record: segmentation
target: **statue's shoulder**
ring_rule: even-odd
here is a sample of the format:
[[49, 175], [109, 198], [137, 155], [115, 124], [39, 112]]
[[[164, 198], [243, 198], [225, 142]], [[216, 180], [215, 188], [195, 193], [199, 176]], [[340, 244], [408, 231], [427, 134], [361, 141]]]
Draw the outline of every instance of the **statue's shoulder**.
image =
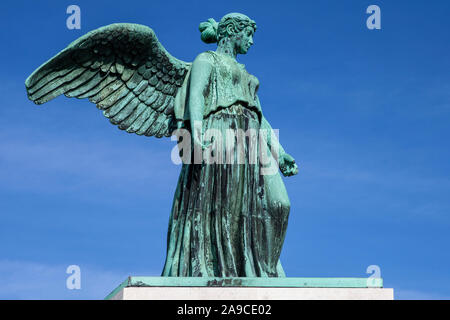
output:
[[209, 63], [213, 65], [215, 65], [216, 61], [216, 57], [214, 52], [212, 51], [206, 51], [196, 55], [198, 56], [194, 59], [194, 63]]

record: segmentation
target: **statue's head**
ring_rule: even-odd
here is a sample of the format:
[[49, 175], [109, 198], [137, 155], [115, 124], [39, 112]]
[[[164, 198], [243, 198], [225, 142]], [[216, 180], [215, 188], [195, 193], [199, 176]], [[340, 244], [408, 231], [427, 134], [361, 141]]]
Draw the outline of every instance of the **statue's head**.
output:
[[218, 24], [212, 17], [207, 21], [200, 24], [199, 29], [201, 33], [201, 39], [207, 43], [218, 43], [218, 45], [226, 41], [232, 41], [238, 54], [245, 54], [253, 43], [253, 35], [257, 28], [255, 22], [244, 14], [236, 13], [229, 13], [222, 18]]

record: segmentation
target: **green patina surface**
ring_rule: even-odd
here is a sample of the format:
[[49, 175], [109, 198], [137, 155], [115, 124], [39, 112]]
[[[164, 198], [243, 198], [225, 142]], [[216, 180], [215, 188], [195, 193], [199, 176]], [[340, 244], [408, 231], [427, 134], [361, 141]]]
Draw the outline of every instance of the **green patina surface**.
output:
[[122, 289], [126, 287], [278, 287], [301, 288], [383, 288], [383, 278], [304, 278], [300, 277], [270, 278], [253, 277], [229, 278], [199, 277], [137, 277], [129, 277], [123, 282], [104, 299], [109, 300], [114, 296]]
[[[258, 96], [259, 80], [236, 60], [239, 54], [245, 54], [253, 44], [253, 36], [257, 28], [255, 21], [241, 13], [226, 14], [218, 23], [213, 18], [200, 24], [201, 39], [208, 43], [217, 43], [216, 51], [201, 52], [193, 62], [185, 62], [170, 55], [160, 42], [151, 28], [142, 25], [125, 23], [113, 24], [92, 31], [79, 38], [32, 73], [25, 82], [28, 97], [37, 104], [43, 104], [63, 94], [68, 97], [85, 98], [94, 103], [112, 123], [122, 130], [142, 136], [169, 137], [176, 131], [183, 145], [190, 143], [181, 149], [183, 164], [174, 198], [169, 222], [166, 260], [162, 276], [171, 277], [284, 277], [285, 273], [279, 260], [287, 229], [290, 203], [281, 175], [290, 176], [297, 174], [298, 168], [293, 157], [286, 153], [277, 140], [265, 135], [273, 130], [265, 116]], [[160, 280], [166, 283], [196, 283], [201, 280]], [[283, 105], [275, 105], [278, 111], [283, 112]], [[254, 280], [232, 280], [250, 283]], [[260, 283], [273, 280], [263, 279]]]

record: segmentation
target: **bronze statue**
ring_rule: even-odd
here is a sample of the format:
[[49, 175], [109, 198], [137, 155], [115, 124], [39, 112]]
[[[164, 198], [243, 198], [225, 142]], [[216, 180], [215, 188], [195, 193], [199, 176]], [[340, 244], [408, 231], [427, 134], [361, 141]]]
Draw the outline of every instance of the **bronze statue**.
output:
[[[190, 142], [180, 153], [183, 162], [169, 223], [167, 257], [162, 275], [184, 277], [190, 276], [229, 277], [279, 277], [285, 275], [279, 259], [287, 227], [290, 204], [285, 187], [277, 168], [276, 172], [264, 173], [267, 163], [260, 160], [267, 154], [272, 164], [275, 160], [284, 176], [295, 175], [298, 171], [294, 159], [283, 150], [272, 134], [266, 135], [261, 132], [273, 132], [263, 114], [257, 94], [259, 83], [257, 78], [246, 71], [245, 66], [236, 61], [237, 54], [246, 54], [253, 42], [253, 35], [256, 30], [255, 22], [243, 14], [232, 13], [224, 16], [218, 24], [212, 19], [200, 24], [201, 39], [208, 43], [217, 43], [217, 50], [200, 53], [192, 63], [183, 62], [170, 55], [159, 42], [152, 29], [138, 24], [112, 24], [90, 32], [75, 41], [32, 73], [25, 83], [29, 98], [37, 104], [42, 104], [62, 94], [68, 97], [87, 98], [97, 106], [110, 121], [122, 130], [140, 135], [161, 137], [176, 134], [182, 143]], [[271, 153], [265, 152], [267, 146]]]

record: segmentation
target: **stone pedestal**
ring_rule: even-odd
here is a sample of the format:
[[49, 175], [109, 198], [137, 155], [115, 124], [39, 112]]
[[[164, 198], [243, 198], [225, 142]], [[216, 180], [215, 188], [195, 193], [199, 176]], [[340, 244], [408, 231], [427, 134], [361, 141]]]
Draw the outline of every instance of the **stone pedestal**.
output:
[[393, 289], [383, 288], [383, 282], [381, 278], [257, 278], [201, 278], [191, 277], [187, 278], [169, 277], [129, 277], [105, 298], [112, 300], [394, 300]]

